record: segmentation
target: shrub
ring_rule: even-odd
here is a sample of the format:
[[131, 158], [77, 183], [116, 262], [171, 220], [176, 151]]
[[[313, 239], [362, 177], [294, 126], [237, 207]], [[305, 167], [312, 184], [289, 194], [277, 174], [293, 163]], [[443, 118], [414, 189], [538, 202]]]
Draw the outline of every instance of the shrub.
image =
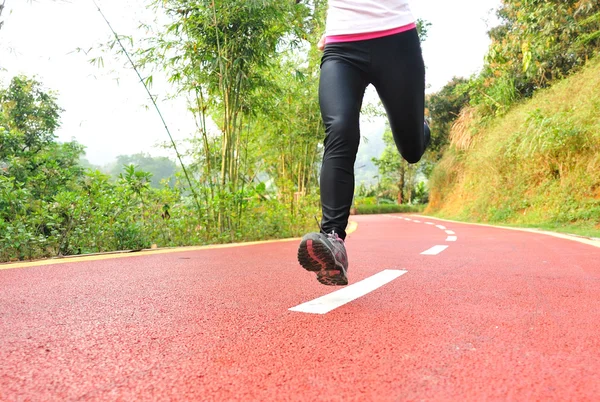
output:
[[359, 215], [376, 214], [399, 213], [416, 213], [424, 211], [424, 205], [408, 205], [404, 204], [400, 205], [396, 204], [381, 204], [379, 205], [363, 205], [356, 207], [356, 214]]

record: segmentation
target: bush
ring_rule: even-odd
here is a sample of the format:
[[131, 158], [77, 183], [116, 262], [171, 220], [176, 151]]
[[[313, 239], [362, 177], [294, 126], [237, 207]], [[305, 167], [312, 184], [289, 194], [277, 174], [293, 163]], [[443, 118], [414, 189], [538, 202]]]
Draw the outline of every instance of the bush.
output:
[[363, 205], [356, 207], [356, 214], [359, 215], [376, 214], [399, 213], [418, 213], [423, 211], [425, 206], [423, 205], [410, 205], [402, 204], [404, 205], [392, 204], [381, 204], [379, 205]]

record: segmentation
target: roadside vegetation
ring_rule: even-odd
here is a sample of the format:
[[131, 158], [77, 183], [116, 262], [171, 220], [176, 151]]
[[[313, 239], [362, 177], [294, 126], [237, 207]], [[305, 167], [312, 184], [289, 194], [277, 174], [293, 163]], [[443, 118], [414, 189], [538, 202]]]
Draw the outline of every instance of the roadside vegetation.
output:
[[[77, 142], [57, 143], [55, 133], [60, 123], [61, 110], [52, 91], [33, 78], [16, 77], [0, 86], [0, 261], [8, 261], [128, 249], [244, 241], [298, 236], [317, 227], [314, 217], [319, 215], [317, 188], [320, 145], [324, 135], [317, 102], [318, 52], [311, 45], [321, 36], [325, 3], [265, 1], [261, 2], [234, 1], [194, 2], [174, 0], [161, 1], [148, 5], [168, 23], [152, 28], [150, 38], [120, 57], [131, 56], [146, 85], [151, 87], [154, 71], [165, 72], [179, 95], [189, 98], [189, 110], [198, 127], [185, 144], [175, 144], [180, 162], [177, 175], [157, 186], [151, 174], [140, 167], [143, 158], [121, 159], [120, 173], [111, 177], [95, 169], [84, 169], [80, 161], [85, 150]], [[114, 56], [119, 43], [135, 43], [120, 37], [105, 48]], [[91, 60], [101, 65], [103, 54]], [[217, 126], [217, 130], [209, 130], [209, 119]]]
[[433, 190], [427, 212], [448, 218], [536, 227], [600, 237], [600, 58], [596, 58], [582, 71], [548, 89], [537, 92], [532, 99], [514, 107], [502, 118], [491, 122], [482, 127], [477, 127], [481, 122], [472, 117], [463, 116], [452, 132], [452, 142], [431, 178]]
[[[8, 261], [109, 251], [149, 248], [154, 244], [162, 247], [255, 240], [296, 236], [307, 230], [316, 212], [314, 195], [294, 199], [291, 193], [287, 199], [267, 189], [263, 183], [250, 185], [224, 199], [199, 196], [203, 209], [199, 212], [180, 174], [164, 180], [158, 185], [152, 186], [152, 174], [127, 163], [115, 178], [96, 170], [84, 169], [79, 162], [84, 150], [76, 142], [58, 143], [53, 133], [58, 125], [59, 109], [52, 94], [45, 91], [37, 81], [15, 76], [8, 88], [0, 89], [0, 170], [0, 261]], [[215, 224], [215, 216], [209, 212], [223, 208], [234, 223], [235, 230], [220, 230]], [[200, 174], [192, 169], [194, 175]]]
[[430, 98], [430, 107], [434, 121], [442, 121], [441, 128], [448, 131], [443, 156], [433, 171], [430, 181], [431, 193], [427, 213], [442, 217], [470, 221], [534, 227], [596, 237], [600, 237], [600, 60], [597, 54], [600, 47], [600, 5], [594, 1], [569, 1], [521, 2], [505, 1], [499, 13], [503, 23], [490, 32], [492, 42], [482, 74], [465, 81], [458, 79]]

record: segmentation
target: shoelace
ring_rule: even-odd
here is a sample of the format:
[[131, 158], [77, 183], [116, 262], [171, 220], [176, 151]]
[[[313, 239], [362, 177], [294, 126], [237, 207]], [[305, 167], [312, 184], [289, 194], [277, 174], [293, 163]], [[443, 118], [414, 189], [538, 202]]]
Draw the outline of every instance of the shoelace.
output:
[[[332, 230], [331, 233], [327, 233], [327, 237], [331, 239], [332, 240], [340, 241], [343, 245], [345, 242], [345, 241], [339, 237], [339, 236], [336, 232]], [[314, 216], [315, 220], [316, 221], [321, 233], [324, 233], [321, 225], [319, 221], [316, 216]]]
[[340, 238], [338, 234], [334, 231], [330, 232], [332, 233], [327, 234], [328, 238], [329, 238], [332, 240], [341, 242], [342, 244], [345, 243], [343, 239]]
[[323, 232], [322, 227], [318, 219], [317, 220], [317, 216], [314, 216], [314, 218], [318, 226], [321, 233]]

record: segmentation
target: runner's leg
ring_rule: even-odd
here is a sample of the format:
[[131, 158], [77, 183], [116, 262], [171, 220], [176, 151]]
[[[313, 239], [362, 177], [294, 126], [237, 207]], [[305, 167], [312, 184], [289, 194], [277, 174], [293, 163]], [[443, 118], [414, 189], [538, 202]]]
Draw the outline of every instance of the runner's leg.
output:
[[[339, 56], [331, 49], [351, 48], [352, 44], [335, 45], [326, 47], [322, 63], [319, 88], [319, 99], [322, 117], [326, 131], [325, 145], [320, 181], [322, 212], [322, 229], [326, 234], [335, 231], [343, 240], [346, 235], [345, 230], [347, 225], [354, 193], [354, 165], [360, 140], [359, 123], [359, 116], [365, 89], [368, 84], [365, 74], [356, 63], [357, 59], [345, 59], [346, 53]], [[365, 62], [369, 59], [359, 54], [358, 59]]]
[[375, 40], [372, 47], [372, 56], [370, 78], [378, 93], [387, 113], [390, 125], [397, 148], [403, 157], [410, 163], [417, 163], [424, 153], [429, 141], [429, 132], [425, 133], [424, 120], [425, 69], [418, 35], [416, 29]]

